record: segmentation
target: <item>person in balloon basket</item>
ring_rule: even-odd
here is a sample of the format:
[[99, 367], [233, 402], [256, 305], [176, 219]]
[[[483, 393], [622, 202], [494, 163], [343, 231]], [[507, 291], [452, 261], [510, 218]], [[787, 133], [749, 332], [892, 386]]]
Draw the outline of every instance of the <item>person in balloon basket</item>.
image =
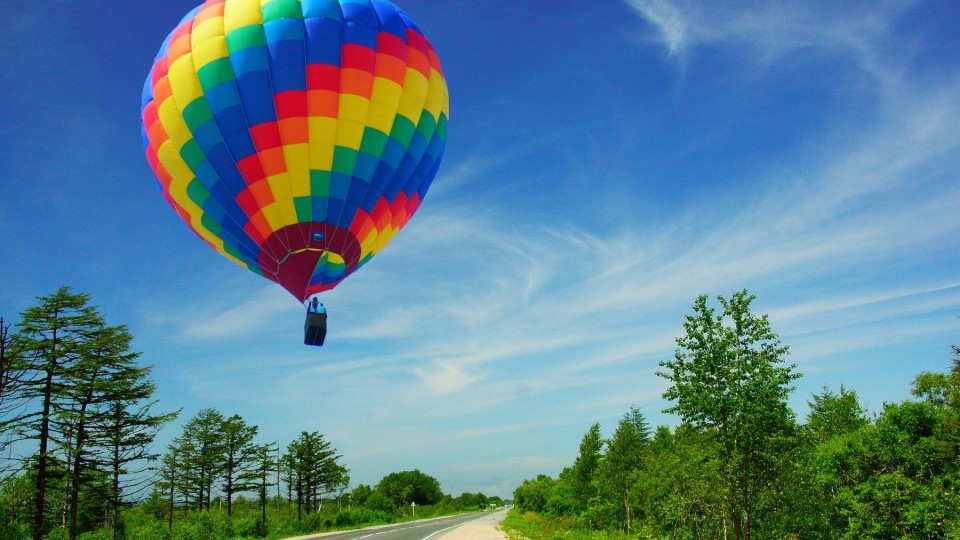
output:
[[322, 314], [326, 315], [326, 309], [322, 303], [320, 303], [316, 297], [313, 297], [309, 303], [308, 308], [308, 312]]
[[305, 344], [309, 345], [322, 346], [325, 340], [327, 312], [323, 304], [314, 296], [307, 304], [307, 316], [304, 328], [305, 335], [304, 340]]

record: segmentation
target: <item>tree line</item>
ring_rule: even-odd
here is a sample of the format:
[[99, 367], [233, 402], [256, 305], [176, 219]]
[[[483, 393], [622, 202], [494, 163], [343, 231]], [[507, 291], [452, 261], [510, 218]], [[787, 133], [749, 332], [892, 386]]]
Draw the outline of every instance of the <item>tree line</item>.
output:
[[184, 423], [181, 431], [161, 453], [152, 444], [162, 427], [178, 418], [182, 411], [158, 412], [149, 368], [138, 364], [140, 353], [131, 350], [132, 337], [125, 325], [110, 326], [88, 295], [64, 286], [51, 295], [38, 297], [37, 305], [24, 311], [16, 325], [0, 317], [0, 510], [0, 537], [5, 540], [34, 539], [227, 539], [237, 537], [278, 537], [406, 519], [414, 502], [420, 518], [503, 502], [480, 494], [444, 495], [436, 479], [417, 470], [391, 473], [374, 486], [359, 485], [349, 491], [350, 474], [334, 446], [318, 431], [304, 431], [287, 445], [257, 440], [259, 428], [236, 414], [227, 416], [214, 408], [205, 408]]
[[159, 460], [158, 477], [148, 498], [128, 512], [127, 537], [141, 539], [188, 539], [274, 538], [374, 524], [384, 524], [411, 517], [411, 502], [421, 509], [418, 516], [436, 515], [463, 510], [468, 502], [478, 507], [489, 500], [482, 494], [464, 494], [456, 499], [443, 493], [438, 480], [417, 470], [389, 473], [373, 487], [361, 484], [349, 490], [350, 473], [337, 451], [321, 433], [305, 431], [285, 446], [257, 441], [258, 428], [237, 415], [226, 416], [214, 408], [206, 408], [184, 423], [181, 434], [175, 437]]
[[826, 389], [811, 397], [805, 423], [799, 423], [786, 403], [798, 376], [767, 317], [751, 314], [753, 296], [742, 290], [728, 298], [719, 297], [720, 311], [710, 306], [706, 296], [699, 297], [688, 315], [673, 358], [662, 363], [658, 375], [672, 383], [663, 396], [673, 404], [666, 410], [682, 418], [679, 426], [651, 428], [641, 411], [633, 406], [619, 422], [611, 438], [602, 438], [598, 422], [583, 436], [576, 460], [555, 478], [544, 475], [525, 480], [514, 492], [514, 502], [523, 515], [511, 515], [506, 525], [533, 539], [569, 535], [596, 538], [798, 538], [811, 539], [960, 538], [960, 371], [960, 348], [952, 346], [952, 368], [946, 373], [920, 373], [913, 382], [913, 400], [885, 404], [879, 414], [868, 415], [852, 389]]

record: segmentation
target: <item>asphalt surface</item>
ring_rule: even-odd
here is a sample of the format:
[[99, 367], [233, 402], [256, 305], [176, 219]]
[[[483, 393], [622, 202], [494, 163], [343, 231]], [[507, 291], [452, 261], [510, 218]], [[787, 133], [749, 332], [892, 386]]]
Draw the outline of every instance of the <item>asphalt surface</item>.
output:
[[392, 525], [380, 526], [351, 531], [345, 531], [302, 536], [286, 540], [359, 540], [364, 539], [383, 540], [497, 540], [507, 537], [496, 528], [506, 515], [506, 509], [494, 512], [472, 513]]

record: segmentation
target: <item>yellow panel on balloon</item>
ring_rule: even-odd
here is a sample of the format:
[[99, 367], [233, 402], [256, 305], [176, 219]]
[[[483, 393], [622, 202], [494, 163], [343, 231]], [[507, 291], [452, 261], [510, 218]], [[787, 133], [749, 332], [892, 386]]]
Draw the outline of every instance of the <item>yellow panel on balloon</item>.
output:
[[364, 124], [351, 121], [341, 120], [338, 124], [336, 142], [337, 146], [359, 150], [364, 132]]
[[203, 95], [203, 93], [191, 55], [184, 55], [176, 61], [169, 68], [168, 78], [175, 97], [177, 101], [181, 106], [185, 106], [197, 98]]
[[428, 80], [419, 72], [412, 69], [408, 69], [402, 96], [398, 109], [398, 114], [402, 115], [416, 125], [419, 121], [422, 112], [428, 89]]
[[362, 124], [365, 120], [367, 113], [369, 102], [367, 98], [350, 94], [341, 94], [339, 101], [339, 119]]
[[261, 4], [259, 0], [232, 0], [225, 3], [224, 14], [224, 28], [226, 35], [240, 27], [262, 23], [262, 19]]
[[285, 160], [288, 171], [297, 170], [308, 170], [310, 166], [310, 151], [309, 144], [287, 144], [282, 147]]
[[[309, 133], [309, 138], [312, 152], [314, 151], [313, 146], [317, 143], [324, 143], [330, 145], [336, 144], [336, 136], [337, 120], [333, 118], [315, 116], [308, 119]], [[332, 153], [331, 155], [331, 164], [332, 162]]]
[[367, 126], [378, 130], [384, 133], [390, 133], [392, 127], [396, 116], [396, 105], [392, 106], [384, 105], [378, 102], [371, 102], [366, 122]]
[[195, 66], [198, 70], [211, 62], [228, 56], [228, 52], [226, 40], [222, 35], [217, 35], [193, 45], [193, 54]]
[[193, 48], [195, 54], [198, 46], [205, 44], [211, 40], [224, 37], [225, 33], [223, 17], [215, 17], [200, 21], [194, 25], [191, 34], [191, 41]]

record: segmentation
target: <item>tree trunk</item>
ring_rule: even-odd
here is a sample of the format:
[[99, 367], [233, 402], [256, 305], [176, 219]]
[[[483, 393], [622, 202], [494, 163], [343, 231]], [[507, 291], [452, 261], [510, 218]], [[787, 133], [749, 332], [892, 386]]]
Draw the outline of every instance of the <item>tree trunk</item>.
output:
[[93, 382], [96, 381], [99, 370], [95, 370], [92, 375], [90, 386], [80, 407], [76, 440], [72, 462], [72, 479], [69, 491], [69, 517], [68, 532], [70, 540], [76, 540], [78, 533], [77, 529], [79, 497], [81, 487], [82, 461], [82, 455], [86, 440], [86, 418], [87, 404], [93, 400]]
[[629, 491], [625, 494], [624, 501], [624, 505], [626, 521], [626, 528], [625, 532], [628, 534], [632, 531], [632, 519], [631, 510], [629, 502]]
[[70, 540], [76, 540], [77, 536], [77, 518], [80, 492], [79, 479], [81, 472], [81, 458], [80, 453], [82, 446], [83, 432], [83, 428], [81, 423], [77, 438], [77, 446], [72, 461], [72, 478], [70, 483], [69, 496], [69, 509], [68, 536]]
[[232, 516], [232, 501], [233, 485], [232, 474], [228, 474], [227, 476], [226, 493], [225, 493], [227, 501], [227, 509], [228, 517]]
[[261, 487], [261, 492], [260, 497], [261, 501], [261, 516], [265, 527], [266, 525], [266, 513], [267, 497], [266, 480], [264, 477], [264, 483]]
[[112, 490], [111, 495], [113, 499], [110, 503], [111, 523], [111, 540], [117, 540], [118, 527], [119, 507], [121, 502], [120, 483], [120, 464], [119, 447], [114, 446], [113, 461]]
[[751, 463], [750, 458], [752, 454], [752, 448], [748, 447], [747, 454], [743, 468], [744, 470], [742, 478], [743, 485], [741, 506], [743, 525], [743, 535], [744, 540], [750, 540], [751, 530], [751, 524], [752, 504], [750, 488], [750, 467]]
[[176, 475], [176, 454], [174, 454], [171, 464], [170, 480], [169, 503], [168, 528], [168, 536], [172, 535], [172, 529], [175, 506], [174, 502]]
[[[43, 402], [39, 439], [39, 451], [37, 469], [33, 536], [34, 540], [42, 540], [44, 536], [44, 521], [48, 455], [49, 423], [52, 395], [53, 373], [52, 369], [47, 369], [43, 393]], [[54, 348], [56, 345], [56, 334], [54, 334]]]

